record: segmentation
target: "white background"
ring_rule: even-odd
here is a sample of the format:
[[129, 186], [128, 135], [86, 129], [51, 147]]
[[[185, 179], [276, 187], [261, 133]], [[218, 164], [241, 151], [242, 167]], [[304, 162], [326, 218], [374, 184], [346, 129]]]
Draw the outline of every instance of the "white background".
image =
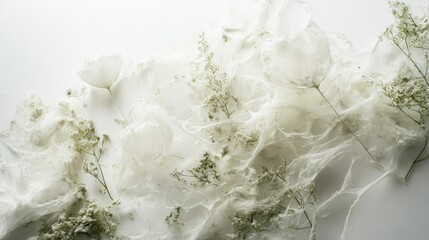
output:
[[[227, 0], [220, 1], [198, 0], [176, 1], [172, 0], [140, 1], [113, 1], [75, 0], [71, 1], [49, 0], [0, 0], [0, 128], [6, 128], [15, 111], [16, 105], [26, 92], [36, 92], [49, 101], [55, 101], [65, 96], [66, 89], [82, 84], [76, 75], [84, 59], [113, 51], [122, 53], [124, 57], [141, 63], [152, 56], [161, 56], [174, 50], [180, 55], [182, 50], [194, 46], [199, 33], [223, 23], [219, 21], [227, 12]], [[429, 227], [428, 223], [429, 207], [429, 163], [423, 162], [415, 169], [408, 185], [394, 177], [387, 177], [363, 197], [351, 220], [352, 231], [346, 239], [398, 239], [429, 239]], [[381, 0], [310, 0], [309, 5], [312, 10], [315, 21], [327, 32], [339, 32], [348, 37], [357, 49], [368, 50], [375, 42], [378, 36], [391, 21], [387, 1]], [[326, 223], [318, 236], [318, 240], [332, 240], [331, 235], [336, 237], [341, 227], [335, 225], [336, 221]], [[407, 0], [416, 7], [428, 2], [423, 0]]]

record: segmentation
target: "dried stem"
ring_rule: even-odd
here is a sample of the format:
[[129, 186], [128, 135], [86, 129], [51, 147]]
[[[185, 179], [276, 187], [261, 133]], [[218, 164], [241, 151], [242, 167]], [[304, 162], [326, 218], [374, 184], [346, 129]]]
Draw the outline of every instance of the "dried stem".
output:
[[114, 103], [121, 114], [125, 122], [127, 122], [127, 119], [121, 109], [115, 98], [112, 93], [111, 89], [109, 88], [107, 88], [108, 91], [112, 99], [113, 103]]
[[405, 177], [405, 181], [409, 180], [408, 179], [409, 175], [414, 167], [416, 163], [420, 162], [427, 159], [428, 156], [425, 157], [421, 159], [419, 159], [420, 157], [423, 153], [426, 148], [426, 146], [428, 142], [428, 137], [426, 137], [425, 140], [423, 147], [416, 158], [415, 159], [412, 164], [407, 173]]
[[315, 88], [320, 94], [323, 98], [328, 104], [333, 111], [344, 125], [349, 129], [352, 135], [359, 143], [362, 147], [368, 154], [375, 163], [377, 162], [375, 157], [372, 155], [368, 149], [354, 132], [342, 118], [341, 116], [329, 101], [320, 89], [320, 86], [315, 86]]

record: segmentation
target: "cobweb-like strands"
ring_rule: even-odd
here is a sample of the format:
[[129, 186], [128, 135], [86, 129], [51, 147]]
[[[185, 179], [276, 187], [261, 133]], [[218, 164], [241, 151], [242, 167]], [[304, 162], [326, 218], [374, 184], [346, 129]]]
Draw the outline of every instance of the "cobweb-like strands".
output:
[[[129, 69], [122, 69], [122, 59], [113, 61], [114, 68], [90, 64], [84, 80], [95, 86], [106, 88], [115, 83], [115, 102], [127, 115], [124, 124], [106, 127], [106, 115], [101, 119], [94, 118], [94, 126], [109, 130], [111, 142], [103, 155], [103, 167], [102, 184], [121, 203], [114, 212], [119, 222], [116, 235], [134, 239], [313, 239], [323, 238], [325, 223], [331, 214], [338, 220], [331, 225], [333, 238], [348, 239], [353, 215], [363, 197], [383, 179], [406, 176], [415, 163], [412, 159], [426, 156], [427, 132], [411, 109], [400, 108], [417, 106], [411, 101], [395, 107], [388, 99], [400, 99], [408, 82], [396, 76], [404, 61], [400, 54], [386, 54], [393, 48], [379, 43], [369, 55], [359, 57], [342, 39], [326, 33], [312, 20], [306, 4], [299, 0], [247, 1], [231, 3], [231, 12], [222, 31], [206, 32], [196, 41], [195, 49], [184, 49], [193, 54], [166, 60], [153, 59]], [[82, 173], [83, 156], [77, 154], [73, 146], [73, 129], [79, 116], [97, 112], [96, 99], [89, 101], [86, 95], [79, 98], [70, 97], [65, 103], [53, 106], [33, 96], [27, 99], [18, 109], [13, 123], [2, 135], [2, 141], [18, 161], [9, 161], [0, 176], [8, 181], [0, 186], [0, 193], [6, 196], [0, 203], [8, 207], [0, 211], [0, 238], [29, 221], [42, 221], [47, 217], [55, 216], [70, 205], [77, 182], [86, 183], [93, 198], [102, 198], [97, 189]], [[84, 146], [96, 146], [95, 129], [92, 137], [79, 139]], [[338, 205], [344, 206], [341, 213], [335, 212]], [[417, 70], [408, 69], [407, 74], [415, 74]], [[424, 91], [414, 92], [408, 89], [420, 97]], [[77, 108], [86, 103], [90, 108]], [[127, 77], [119, 79], [119, 73]]]

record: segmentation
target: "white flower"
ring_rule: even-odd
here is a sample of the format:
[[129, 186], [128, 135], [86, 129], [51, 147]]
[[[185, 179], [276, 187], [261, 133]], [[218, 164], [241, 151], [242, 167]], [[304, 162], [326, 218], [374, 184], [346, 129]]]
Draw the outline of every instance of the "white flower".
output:
[[79, 77], [84, 81], [90, 85], [96, 87], [110, 89], [113, 84], [118, 80], [119, 75], [121, 71], [123, 62], [121, 57], [117, 54], [109, 55], [102, 56], [95, 60], [86, 60], [82, 68], [78, 73]]
[[125, 128], [120, 135], [124, 151], [138, 160], [136, 161], [142, 161], [146, 162], [155, 160], [162, 156], [163, 153], [171, 146], [173, 139], [173, 131], [170, 125], [163, 121], [156, 119], [152, 119], [141, 122], [132, 124]]
[[267, 79], [275, 84], [284, 87], [291, 87], [306, 88], [318, 86], [323, 79], [330, 66], [331, 60], [331, 55], [327, 38], [322, 31], [314, 23], [310, 23], [306, 29], [298, 34], [292, 39], [284, 39], [274, 42], [265, 53], [265, 57], [267, 65], [266, 70]]

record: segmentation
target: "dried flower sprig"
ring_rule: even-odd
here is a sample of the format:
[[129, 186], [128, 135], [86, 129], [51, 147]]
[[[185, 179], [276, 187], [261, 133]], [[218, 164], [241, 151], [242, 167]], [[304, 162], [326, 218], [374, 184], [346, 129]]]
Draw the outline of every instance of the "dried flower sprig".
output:
[[42, 99], [42, 98], [34, 94], [32, 94], [26, 98], [25, 99], [22, 106], [27, 110], [25, 110], [26, 114], [26, 117], [30, 122], [35, 123], [39, 121], [41, 119], [45, 112], [46, 108], [45, 104]]
[[[298, 230], [307, 229], [312, 228], [313, 225], [310, 219], [309, 215], [305, 209], [308, 204], [313, 204], [317, 199], [316, 192], [315, 194], [316, 189], [314, 183], [309, 184], [305, 186], [300, 186], [290, 187], [288, 181], [287, 177], [288, 173], [288, 162], [283, 159], [280, 165], [276, 168], [269, 169], [265, 167], [262, 168], [262, 174], [258, 176], [258, 184], [262, 185], [267, 184], [276, 185], [280, 182], [287, 190], [286, 192], [286, 196], [289, 200], [291, 199], [295, 200], [295, 203], [298, 204], [298, 208], [302, 211], [306, 219], [307, 226], [290, 226], [288, 227]], [[293, 209], [288, 209], [289, 211], [298, 212]]]
[[228, 141], [240, 145], [244, 147], [251, 147], [255, 145], [260, 139], [260, 132], [257, 130], [249, 131], [241, 130], [241, 131], [237, 129], [236, 131], [232, 133], [232, 135], [227, 138]]
[[96, 135], [94, 126], [93, 122], [81, 118], [77, 118], [77, 122], [75, 128], [75, 130], [72, 135], [76, 152], [80, 153], [84, 153], [93, 157], [92, 159], [86, 158], [83, 166], [83, 170], [94, 177], [102, 186], [102, 192], [108, 194], [109, 198], [113, 201], [113, 198], [109, 189], [107, 185], [102, 167], [100, 161], [103, 154], [105, 150], [105, 146], [109, 139], [108, 135], [102, 135], [100, 142], [100, 137]]
[[273, 219], [277, 218], [280, 213], [284, 211], [284, 207], [280, 206], [276, 206], [279, 208], [270, 208], [267, 210], [261, 210], [253, 211], [249, 213], [237, 212], [231, 219], [231, 223], [233, 230], [232, 234], [227, 235], [228, 239], [235, 240], [244, 240], [249, 234], [254, 233], [260, 233], [269, 230], [269, 228], [273, 223]]
[[183, 225], [185, 224], [181, 222], [180, 221], [179, 219], [181, 214], [182, 208], [181, 206], [176, 206], [172, 212], [165, 218], [165, 220], [169, 226], [179, 227]]
[[[297, 195], [296, 192], [291, 190], [287, 199], [291, 196], [297, 201], [299, 205], [297, 209], [286, 206], [289, 200], [291, 199], [280, 201], [273, 205], [267, 205], [263, 208], [259, 209], [255, 209], [249, 212], [238, 212], [230, 219], [233, 230], [233, 234], [228, 234], [228, 239], [243, 240], [250, 234], [256, 234], [274, 229], [285, 229], [300, 230], [311, 229], [313, 226], [308, 214], [304, 209], [306, 199], [301, 195]], [[301, 212], [303, 212], [306, 218], [306, 223], [302, 224], [292, 223], [292, 220], [300, 218], [295, 216]], [[286, 220], [289, 224], [281, 226], [281, 223]]]
[[[414, 160], [405, 177], [407, 181], [416, 163], [420, 162], [428, 158], [429, 156], [421, 157], [427, 146], [429, 138], [427, 131], [426, 124], [429, 114], [429, 83], [427, 75], [429, 68], [429, 21], [427, 17], [422, 17], [414, 16], [406, 4], [398, 1], [394, 1], [389, 3], [396, 23], [387, 28], [381, 38], [388, 41], [397, 47], [409, 61], [417, 72], [417, 74], [409, 67], [404, 67], [393, 81], [382, 85], [384, 95], [390, 99], [390, 105], [396, 108], [421, 127], [422, 131], [426, 134], [424, 144], [421, 150]], [[420, 56], [423, 56], [423, 65], [418, 60]], [[414, 117], [412, 113], [417, 114], [418, 118]]]
[[199, 161], [197, 166], [189, 170], [184, 171], [174, 170], [170, 175], [174, 177], [179, 181], [186, 182], [186, 179], [195, 179], [196, 183], [209, 184], [216, 184], [215, 182], [220, 180], [220, 175], [218, 174], [215, 161], [213, 159], [214, 157], [209, 153], [207, 151]]
[[[77, 194], [77, 202], [53, 221], [47, 221], [43, 223], [41, 230], [40, 228], [38, 239], [41, 240], [72, 240], [81, 235], [85, 235], [91, 238], [100, 240], [104, 237], [114, 238], [116, 234], [116, 229], [118, 224], [114, 221], [113, 213], [111, 211], [111, 206], [105, 207], [100, 206], [96, 201], [90, 201], [86, 200], [86, 189], [84, 192]], [[77, 207], [79, 209], [77, 213], [72, 211]]]
[[[406, 74], [401, 75], [397, 76], [393, 81], [382, 85], [384, 95], [388, 97], [391, 100], [389, 104], [394, 107], [398, 108], [402, 112], [409, 118], [417, 124], [425, 128], [425, 120], [428, 115], [429, 111], [429, 89], [426, 85], [421, 79], [417, 78], [408, 78]], [[411, 111], [416, 113], [419, 115], [418, 119], [412, 116], [406, 111]]]
[[[314, 204], [317, 199], [314, 184], [309, 184], [305, 186], [289, 186], [287, 177], [288, 173], [288, 166], [287, 161], [283, 160], [278, 167], [269, 169], [265, 167], [262, 168], [262, 173], [257, 176], [256, 185], [262, 189], [269, 190], [272, 195], [268, 196], [264, 195], [257, 206], [252, 209], [239, 211], [230, 218], [233, 231], [233, 233], [227, 235], [229, 239], [240, 240], [245, 239], [250, 234], [259, 234], [265, 231], [270, 231], [275, 229], [286, 230], [303, 230], [313, 228], [313, 223], [308, 212], [308, 206]], [[305, 223], [301, 219], [302, 214], [305, 218]]]
[[220, 143], [230, 145], [235, 147], [238, 146], [245, 148], [250, 148], [255, 146], [259, 142], [261, 133], [259, 129], [247, 129], [242, 127], [241, 128], [239, 124], [231, 122], [227, 122], [218, 125], [214, 127], [208, 128], [209, 137], [213, 143]]
[[317, 199], [317, 197], [315, 194], [315, 188], [316, 190], [314, 183], [306, 187], [304, 187], [290, 188], [288, 192], [288, 197], [292, 197], [296, 202], [298, 204], [298, 208], [297, 209], [291, 208], [287, 210], [289, 210], [289, 214], [294, 215], [301, 212], [301, 210], [304, 215], [306, 220], [306, 222], [302, 225], [295, 223], [293, 224], [289, 223], [289, 228], [297, 230], [310, 229], [313, 227], [313, 224], [306, 209], [307, 205], [313, 205]]
[[[429, 21], [427, 17], [417, 17], [412, 15], [409, 8], [404, 2], [394, 1], [390, 3], [392, 14], [396, 21], [394, 25], [389, 26], [381, 37], [381, 39], [387, 39], [396, 46], [405, 55], [415, 68], [423, 79], [425, 83], [429, 86], [429, 83], [427, 78], [429, 58], [428, 56], [429, 44], [429, 40], [428, 36], [429, 32]], [[414, 57], [413, 50], [419, 49], [421, 54], [423, 53], [426, 65], [424, 69], [419, 65]]]
[[269, 169], [265, 167], [262, 167], [262, 174], [258, 175], [258, 184], [263, 185], [261, 184], [266, 184], [277, 180], [277, 178], [283, 182], [287, 181], [286, 176], [287, 178], [288, 167], [288, 163], [286, 160], [282, 159], [282, 161], [278, 168], [275, 168]]
[[[296, 230], [298, 231], [313, 228], [313, 224], [306, 210], [307, 204], [314, 204], [314, 190], [293, 189], [291, 188], [284, 194], [256, 208], [246, 212], [241, 211], [234, 214], [230, 219], [233, 230], [233, 233], [227, 235], [228, 239], [239, 240], [244, 240], [250, 234], [259, 234], [265, 231], [269, 231], [274, 229], [287, 230]], [[300, 222], [300, 214], [304, 214], [306, 220], [304, 223]], [[291, 207], [291, 201], [296, 201], [297, 207]]]
[[196, 69], [195, 67], [196, 76], [191, 80], [194, 82], [202, 82], [206, 87], [209, 92], [207, 97], [204, 99], [203, 103], [207, 111], [208, 116], [210, 120], [222, 119], [222, 115], [228, 118], [236, 111], [240, 105], [239, 100], [231, 93], [231, 79], [225, 72], [221, 71], [220, 66], [214, 63], [214, 53], [211, 51], [207, 41], [206, 42], [204, 33], [200, 35], [198, 43], [198, 48], [200, 55], [196, 62]]

